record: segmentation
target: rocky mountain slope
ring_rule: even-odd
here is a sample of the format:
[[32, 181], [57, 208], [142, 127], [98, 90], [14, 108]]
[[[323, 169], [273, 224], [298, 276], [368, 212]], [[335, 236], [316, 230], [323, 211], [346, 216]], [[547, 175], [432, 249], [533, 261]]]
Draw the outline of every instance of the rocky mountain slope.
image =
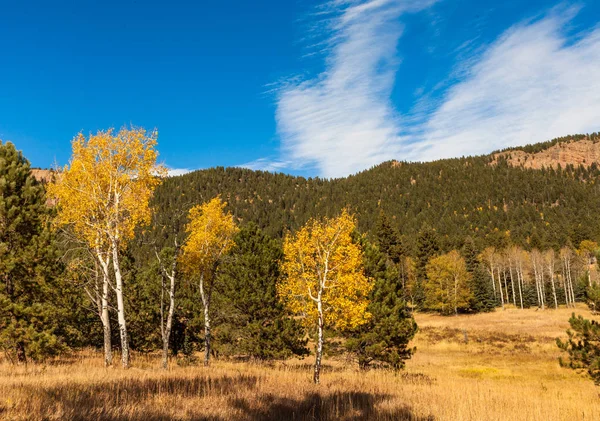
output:
[[523, 167], [528, 169], [555, 168], [559, 166], [565, 169], [568, 164], [577, 167], [581, 165], [587, 168], [594, 164], [600, 164], [600, 137], [597, 133], [580, 138], [577, 136], [563, 138], [541, 144], [494, 153], [492, 163], [496, 163], [500, 158], [504, 158], [510, 165]]

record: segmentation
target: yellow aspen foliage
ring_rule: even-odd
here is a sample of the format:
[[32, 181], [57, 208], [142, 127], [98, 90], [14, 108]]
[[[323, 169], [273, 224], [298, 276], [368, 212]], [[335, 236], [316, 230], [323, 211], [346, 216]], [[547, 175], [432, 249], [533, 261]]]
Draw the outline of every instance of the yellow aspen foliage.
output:
[[58, 209], [57, 224], [72, 226], [76, 234], [93, 248], [106, 245], [107, 240], [119, 244], [133, 237], [136, 225], [150, 223], [151, 211], [148, 204], [155, 188], [160, 182], [160, 176], [165, 174], [165, 169], [156, 163], [158, 154], [155, 148], [157, 141], [156, 131], [149, 134], [142, 128], [123, 129], [117, 132], [112, 129], [101, 131], [86, 138], [82, 133], [78, 134], [72, 142], [73, 155], [70, 163], [57, 173], [55, 181], [49, 185], [49, 196], [55, 201]]
[[[425, 305], [430, 309], [439, 311], [443, 314], [449, 314], [453, 313], [457, 314], [459, 309], [467, 309], [472, 298], [472, 293], [469, 288], [469, 282], [472, 276], [467, 270], [465, 261], [461, 256], [458, 251], [452, 250], [451, 252], [431, 259], [427, 266], [427, 275], [428, 279], [425, 285]], [[490, 250], [486, 249], [484, 253], [489, 254]]]
[[319, 320], [319, 300], [321, 300], [323, 324], [342, 330], [355, 327], [366, 322], [370, 315], [366, 310], [368, 303], [368, 295], [373, 287], [373, 280], [365, 276], [363, 269], [363, 254], [360, 246], [352, 241], [352, 233], [355, 229], [355, 218], [344, 209], [340, 216], [322, 221], [312, 219], [294, 235], [288, 235], [284, 242], [284, 261], [282, 265], [283, 278], [278, 285], [278, 293], [282, 300], [293, 313], [303, 315], [306, 325], [315, 326]]
[[224, 210], [227, 204], [218, 196], [209, 202], [192, 207], [189, 212], [189, 223], [185, 226], [188, 237], [182, 248], [181, 263], [186, 274], [193, 276], [204, 275], [205, 278], [211, 276], [211, 272], [221, 257], [229, 251], [234, 244], [234, 237], [238, 231], [232, 215]]
[[238, 231], [232, 215], [224, 210], [227, 204], [218, 196], [209, 202], [193, 207], [189, 212], [189, 223], [185, 226], [188, 237], [182, 248], [182, 253], [180, 260], [184, 273], [197, 280], [204, 310], [205, 344], [205, 355], [204, 364], [208, 366], [210, 357], [211, 345], [211, 312], [212, 294], [214, 290], [218, 266], [222, 257], [234, 246], [234, 237]]

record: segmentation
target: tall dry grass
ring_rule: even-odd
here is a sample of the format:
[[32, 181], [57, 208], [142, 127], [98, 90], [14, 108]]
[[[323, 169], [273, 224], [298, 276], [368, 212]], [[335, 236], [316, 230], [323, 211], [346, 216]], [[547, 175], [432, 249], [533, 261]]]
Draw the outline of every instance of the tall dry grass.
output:
[[[424, 314], [416, 316], [421, 329], [415, 340], [418, 351], [401, 374], [378, 370], [360, 372], [343, 361], [328, 361], [325, 367], [321, 386], [311, 384], [311, 360], [293, 361], [271, 365], [260, 365], [219, 361], [209, 368], [172, 366], [169, 371], [161, 371], [159, 357], [137, 355], [132, 369], [125, 371], [118, 368], [104, 369], [99, 355], [90, 352], [77, 354], [70, 360], [57, 361], [50, 364], [24, 367], [0, 366], [0, 419], [7, 420], [281, 420], [600, 420], [600, 392], [589, 379], [557, 365], [559, 352], [554, 343], [555, 337], [564, 335], [571, 310], [564, 309], [543, 311], [510, 309], [482, 315], [447, 317]], [[577, 311], [590, 317], [589, 312], [582, 307]]]

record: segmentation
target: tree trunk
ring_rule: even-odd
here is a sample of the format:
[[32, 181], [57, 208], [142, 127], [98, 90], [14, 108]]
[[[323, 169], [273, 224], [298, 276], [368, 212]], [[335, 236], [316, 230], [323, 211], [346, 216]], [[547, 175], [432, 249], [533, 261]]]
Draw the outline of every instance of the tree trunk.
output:
[[576, 305], [576, 299], [574, 293], [572, 278], [570, 263], [570, 261], [569, 260], [568, 265], [567, 274], [568, 278], [570, 294], [571, 294], [571, 298], [572, 306], [575, 307]]
[[520, 300], [520, 304], [522, 310], [524, 308], [523, 303], [523, 296], [522, 291], [523, 281], [522, 262], [520, 262], [519, 265], [517, 277], [518, 279], [519, 294]]
[[[103, 326], [104, 344], [104, 363], [105, 367], [111, 366], [113, 361], [112, 350], [112, 331], [110, 322], [109, 305], [109, 258], [104, 259], [98, 247], [96, 250], [96, 258], [102, 269], [102, 291], [99, 293], [100, 297], [100, 313], [99, 315]], [[93, 299], [98, 299], [97, 294]]]
[[112, 335], [109, 316], [108, 308], [104, 306], [103, 302], [102, 318], [104, 339], [104, 363], [106, 368], [112, 365]]
[[22, 341], [18, 341], [16, 345], [16, 355], [18, 363], [28, 364], [27, 363], [27, 357], [24, 343]]
[[126, 369], [129, 368], [130, 358], [125, 312], [122, 275], [120, 269], [118, 250], [117, 244], [113, 243], [112, 250], [113, 256], [113, 264], [115, 275], [116, 286], [115, 291], [117, 299], [117, 309], [119, 329], [121, 344], [121, 353], [122, 367]]
[[568, 282], [566, 274], [566, 258], [563, 258], [562, 267], [562, 272], [563, 286], [565, 297], [565, 303], [567, 307], [570, 307], [570, 294], [568, 288]]
[[[179, 250], [177, 240], [175, 240], [175, 253], [174, 255], [170, 273], [163, 267], [162, 262], [158, 253], [156, 253], [160, 265], [163, 272], [161, 290], [161, 333], [163, 345], [162, 365], [164, 370], [168, 368], [168, 351], [175, 306], [175, 290], [176, 274], [178, 250]], [[166, 321], [164, 319], [164, 300], [165, 284], [164, 279], [166, 275], [170, 282], [169, 291], [169, 308]]]
[[510, 303], [508, 290], [508, 286], [506, 273], [506, 269], [504, 267], [503, 270], [503, 275], [505, 291], [506, 296], [505, 300], [508, 305]]
[[319, 384], [320, 382], [321, 363], [322, 359], [323, 343], [323, 327], [324, 323], [323, 318], [322, 303], [321, 294], [319, 294], [317, 305], [318, 307], [318, 336], [315, 362], [313, 380], [315, 384]]
[[492, 281], [493, 290], [494, 294], [494, 298], [497, 299], [497, 295], [496, 290], [494, 272], [494, 268], [492, 264], [490, 264], [490, 270]]
[[205, 306], [204, 312], [205, 316], [205, 352], [204, 365], [207, 366], [209, 365], [210, 357], [211, 335], [210, 326], [210, 322], [209, 307]]
[[517, 306], [516, 299], [516, 292], [515, 288], [513, 272], [512, 262], [513, 261], [509, 260], [509, 272], [511, 280], [511, 284], [513, 300], [513, 303], [515, 307]]
[[549, 266], [550, 275], [551, 281], [551, 285], [552, 289], [553, 297], [555, 304], [555, 309], [557, 309], [558, 308], [557, 297], [554, 279], [554, 272], [553, 267]]
[[545, 298], [546, 300], [545, 294], [544, 275], [543, 266], [542, 269], [540, 272], [540, 287], [542, 302], [542, 309], [545, 309]]
[[539, 274], [538, 274], [536, 262], [533, 262], [534, 275], [535, 279], [537, 297], [538, 301], [538, 308], [542, 308], [543, 310], [543, 303], [541, 298], [541, 294], [539, 278]]
[[170, 283], [169, 298], [170, 296], [169, 310], [167, 316], [166, 326], [164, 330], [163, 341], [163, 368], [167, 370], [168, 364], [168, 349], [170, 337], [171, 332], [175, 306], [175, 274], [170, 279]]
[[200, 291], [204, 309], [204, 316], [205, 338], [205, 352], [204, 365], [208, 367], [210, 360], [211, 333], [210, 320], [210, 294], [207, 294], [204, 288], [204, 275], [202, 274], [200, 278]]
[[502, 309], [504, 310], [504, 298], [502, 288], [500, 272], [500, 270], [498, 267], [498, 277], [499, 293], [501, 300]]

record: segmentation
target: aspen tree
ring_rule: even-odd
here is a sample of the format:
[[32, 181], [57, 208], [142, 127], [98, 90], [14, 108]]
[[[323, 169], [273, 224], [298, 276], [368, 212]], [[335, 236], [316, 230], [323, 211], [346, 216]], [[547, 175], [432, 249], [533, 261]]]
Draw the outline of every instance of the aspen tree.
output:
[[[168, 351], [173, 322], [175, 306], [175, 291], [177, 275], [177, 262], [181, 248], [175, 235], [174, 244], [174, 249], [166, 249], [161, 253], [155, 252], [161, 271], [161, 285], [160, 308], [160, 324], [161, 338], [163, 343], [162, 352], [162, 365], [163, 369], [168, 369]], [[168, 299], [169, 303], [166, 311], [167, 315], [165, 320], [165, 294], [168, 294]], [[165, 279], [169, 279], [169, 284], [168, 289], [166, 284]]]
[[585, 259], [587, 272], [588, 282], [588, 286], [590, 287], [592, 286], [591, 277], [591, 267], [594, 263], [595, 259], [595, 254], [598, 250], [599, 246], [595, 241], [585, 240], [580, 243], [580, 246], [578, 252]]
[[493, 290], [495, 299], [497, 299], [496, 293], [495, 276], [495, 272], [496, 262], [497, 258], [495, 249], [492, 247], [487, 247], [480, 255], [479, 259], [487, 264], [486, 266], [488, 271], [491, 276]]
[[575, 300], [572, 279], [572, 273], [571, 266], [574, 255], [573, 250], [568, 247], [563, 247], [560, 252], [564, 282], [565, 295], [565, 299], [567, 306], [571, 307], [575, 307]]
[[373, 287], [373, 280], [364, 275], [363, 264], [363, 253], [361, 247], [352, 240], [352, 234], [356, 225], [354, 217], [344, 209], [339, 217], [327, 218], [321, 221], [313, 219], [293, 235], [287, 235], [284, 241], [284, 261], [282, 265], [283, 278], [278, 285], [279, 296], [292, 313], [302, 315], [305, 324], [309, 327], [317, 327], [317, 341], [313, 380], [317, 385], [320, 381], [320, 376], [324, 337], [324, 330], [326, 326], [341, 330], [345, 330], [359, 326], [367, 322], [370, 316], [367, 311], [368, 295]]
[[111, 261], [114, 277], [114, 289], [117, 301], [117, 311], [122, 354], [122, 367], [129, 368], [129, 347], [124, 300], [124, 287], [120, 264], [119, 253], [133, 237], [136, 227], [150, 222], [151, 212], [148, 203], [165, 170], [157, 164], [157, 131], [148, 134], [143, 128], [124, 128], [117, 132], [111, 129], [86, 137], [81, 133], [72, 140], [73, 155], [69, 164], [59, 171], [55, 180], [49, 187], [49, 196], [55, 200], [58, 212], [57, 224], [70, 226], [75, 234], [93, 250], [104, 272], [105, 279], [109, 279], [109, 265]]
[[426, 288], [426, 303], [429, 308], [439, 310], [444, 314], [449, 314], [453, 312], [457, 316], [459, 308], [464, 309], [468, 308], [472, 295], [468, 285], [472, 275], [467, 271], [465, 262], [456, 249], [450, 252], [432, 259], [427, 266], [428, 281], [425, 286]]
[[[515, 270], [517, 278], [517, 285], [519, 293], [519, 298], [521, 310], [524, 308], [523, 301], [523, 287], [524, 283], [523, 268], [523, 264], [527, 257], [527, 253], [519, 247], [513, 246], [511, 249], [512, 258], [515, 263]], [[513, 286], [514, 289], [514, 283]]]
[[189, 223], [185, 226], [188, 237], [182, 249], [181, 261], [184, 272], [193, 279], [197, 280], [204, 311], [205, 349], [204, 365], [209, 366], [211, 348], [211, 307], [213, 294], [217, 279], [216, 274], [223, 257], [234, 245], [234, 237], [238, 231], [232, 215], [224, 210], [227, 204], [218, 196], [208, 202], [191, 208], [189, 212]]
[[545, 308], [545, 302], [544, 279], [544, 270], [543, 257], [540, 251], [534, 248], [531, 253], [532, 269], [533, 267], [536, 285], [536, 289], [538, 300], [538, 307], [544, 310]]
[[555, 308], [558, 308], [558, 304], [556, 291], [555, 282], [556, 260], [554, 250], [550, 249], [545, 254], [545, 261], [549, 276], [550, 276], [551, 285], [554, 303], [555, 303]]

